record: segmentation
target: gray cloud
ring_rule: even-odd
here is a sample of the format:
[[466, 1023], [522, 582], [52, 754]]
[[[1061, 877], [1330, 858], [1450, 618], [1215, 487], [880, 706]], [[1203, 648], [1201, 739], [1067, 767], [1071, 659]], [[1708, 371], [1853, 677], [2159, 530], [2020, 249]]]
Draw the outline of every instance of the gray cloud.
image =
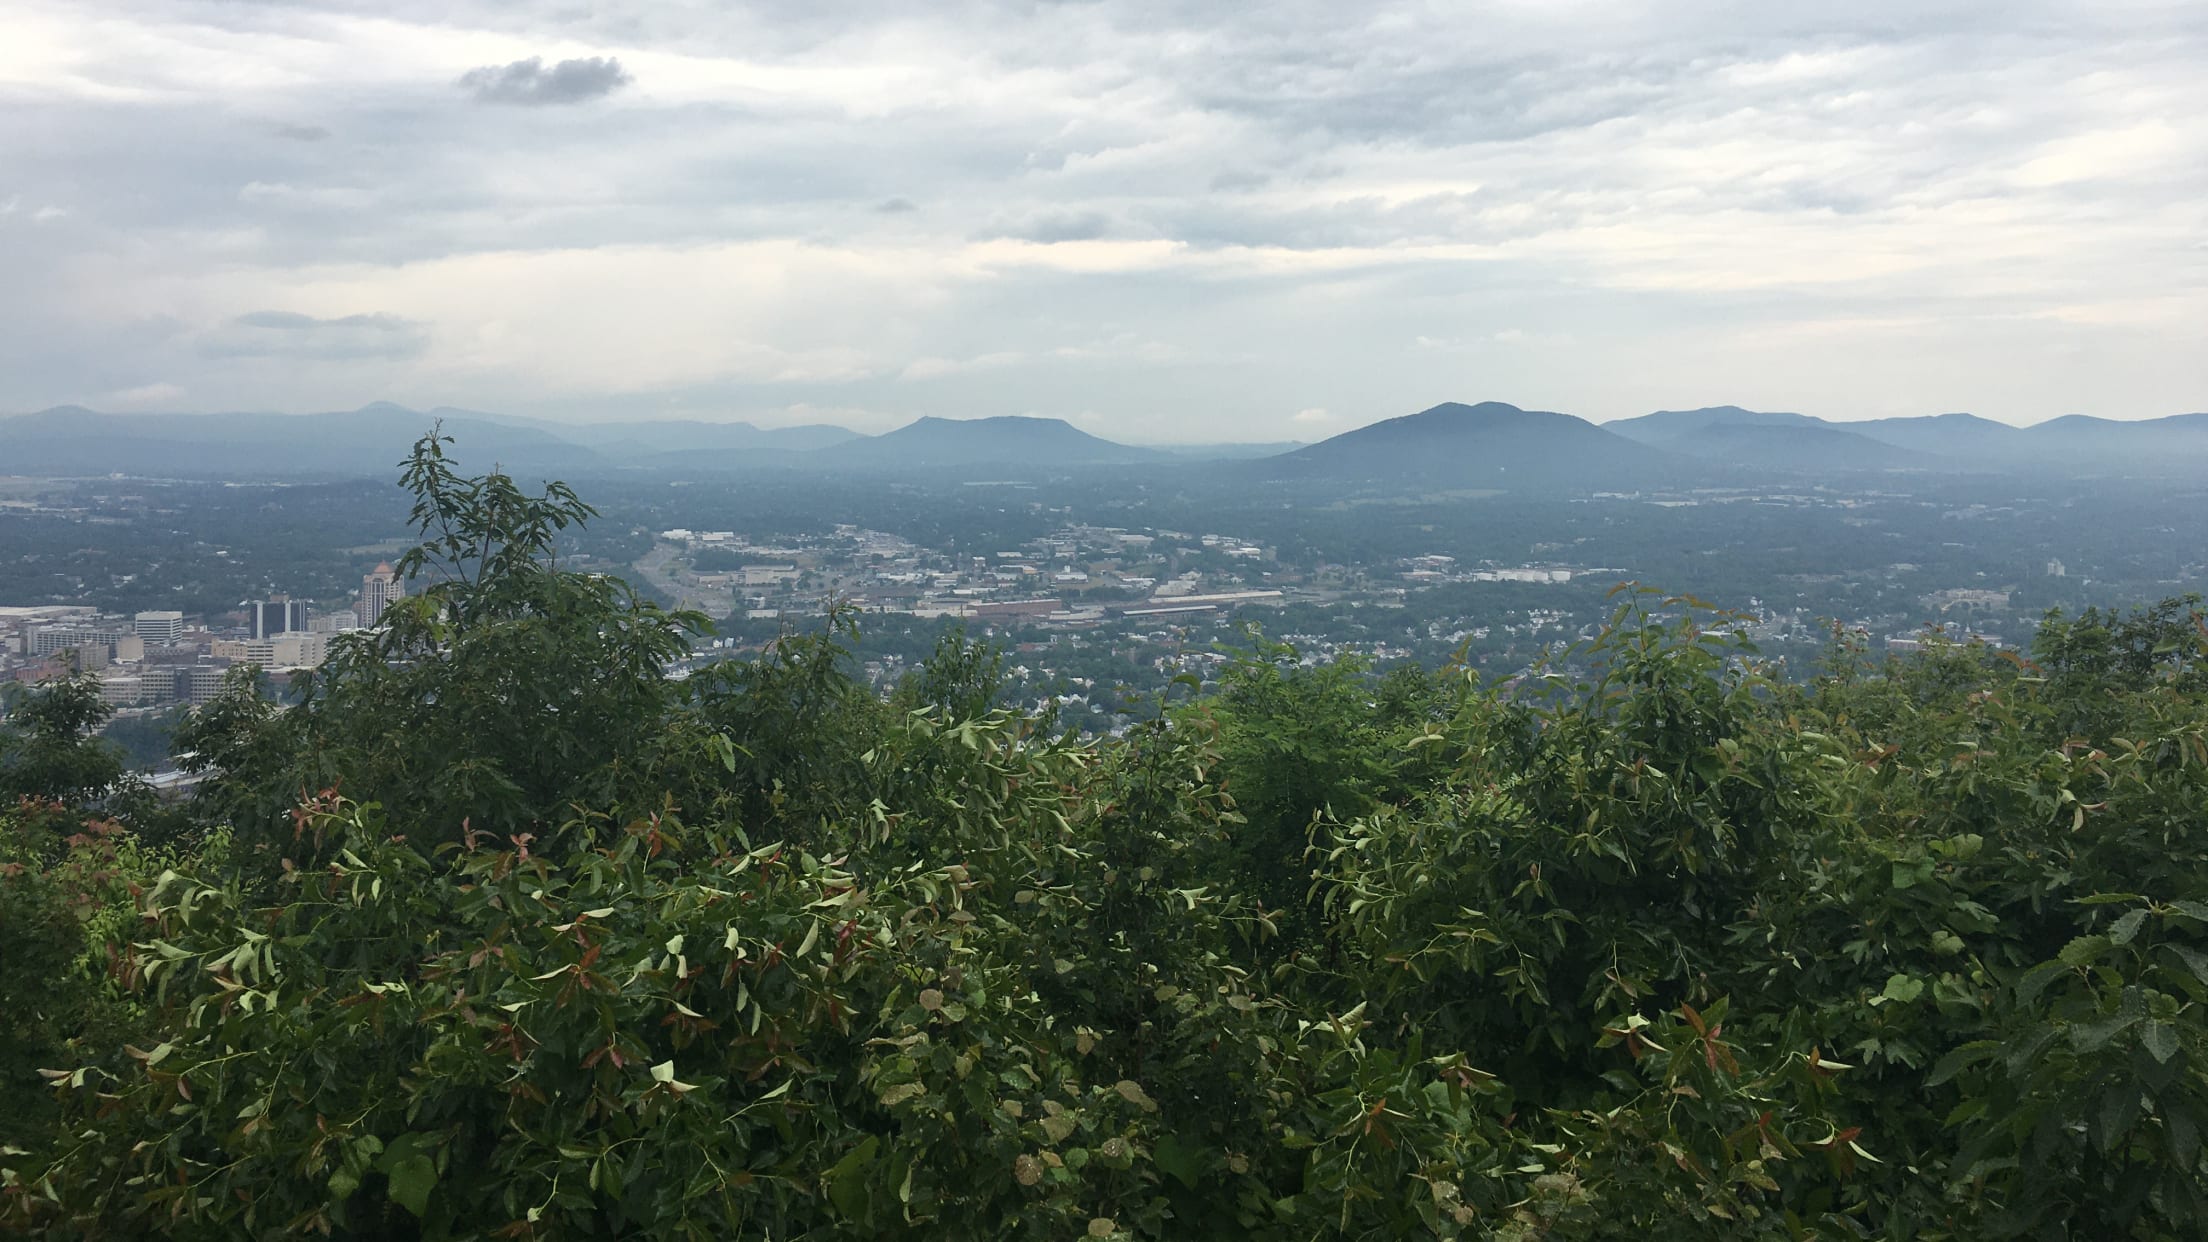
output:
[[1266, 174], [1243, 170], [1228, 170], [1214, 175], [1209, 182], [1209, 189], [1215, 192], [1231, 192], [1252, 190], [1262, 188], [1271, 181], [1271, 177]]
[[572, 104], [603, 97], [634, 81], [614, 57], [598, 57], [563, 60], [547, 69], [541, 58], [533, 57], [501, 66], [485, 66], [470, 70], [459, 77], [457, 85], [470, 92], [478, 102], [526, 105]]
[[205, 357], [233, 359], [258, 358], [334, 361], [353, 360], [403, 360], [421, 355], [430, 341], [424, 324], [396, 315], [372, 313], [322, 319], [294, 312], [266, 310], [240, 315], [202, 341], [199, 350]]
[[[1254, 9], [1200, 0], [975, 0], [955, 7], [789, 0], [581, 9], [560, 0], [304, 0], [296, 6], [198, 5], [93, 23], [56, 0], [24, 0], [51, 13], [59, 68], [11, 77], [8, 104], [37, 123], [0, 130], [0, 288], [0, 409], [36, 407], [169, 383], [218, 408], [342, 408], [391, 390], [479, 408], [572, 412], [694, 401], [765, 418], [798, 405], [910, 415], [1097, 411], [1107, 435], [1276, 436], [1297, 410], [1322, 407], [1348, 421], [1486, 395], [1601, 416], [1724, 399], [1847, 415], [1962, 408], [2021, 420], [2074, 409], [2126, 416], [2195, 407], [2208, 382], [2196, 325], [2208, 318], [2208, 256], [2197, 241], [2208, 171], [2208, 11], [2196, 6], [2028, 0], [1997, 10], [1957, 0], [1790, 7], [1717, 0], [1695, 6], [1447, 5], [1288, 0]], [[533, 48], [603, 49], [601, 59], [488, 65], [461, 76], [462, 99], [543, 105], [604, 97], [637, 71], [652, 90], [546, 124], [522, 107], [454, 115], [454, 75]], [[1175, 349], [1114, 354], [1102, 388], [1090, 344], [1132, 332]], [[271, 321], [269, 306], [382, 308], [384, 315]], [[238, 117], [311, 119], [266, 129], [289, 141], [239, 141]]]
[[995, 222], [976, 236], [984, 240], [1003, 238], [1050, 244], [1104, 239], [1114, 232], [1111, 219], [1100, 211], [1045, 211], [1023, 219]]

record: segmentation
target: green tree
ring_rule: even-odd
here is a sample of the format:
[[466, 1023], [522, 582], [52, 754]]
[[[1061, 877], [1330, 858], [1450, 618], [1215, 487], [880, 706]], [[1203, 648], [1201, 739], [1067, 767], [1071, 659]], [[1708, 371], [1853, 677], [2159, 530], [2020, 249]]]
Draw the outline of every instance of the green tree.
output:
[[413, 592], [389, 608], [379, 629], [338, 639], [325, 666], [295, 681], [299, 703], [279, 712], [255, 706], [241, 682], [185, 734], [198, 766], [215, 775], [213, 810], [263, 838], [288, 836], [288, 809], [326, 788], [381, 805], [433, 840], [457, 840], [468, 826], [504, 834], [549, 833], [581, 806], [606, 811], [660, 800], [671, 752], [690, 741], [686, 733], [661, 729], [682, 691], [663, 674], [707, 623], [700, 614], [664, 611], [615, 577], [560, 568], [560, 537], [595, 514], [562, 483], [530, 496], [503, 473], [463, 477], [445, 454], [446, 439], [433, 434], [417, 442], [401, 477], [414, 498], [411, 518], [422, 539], [395, 564]]
[[121, 750], [95, 735], [115, 710], [102, 699], [100, 678], [88, 672], [74, 671], [38, 684], [18, 702], [0, 726], [0, 800], [10, 803], [27, 797], [77, 806], [91, 805], [118, 791], [126, 783]]
[[[851, 677], [854, 615], [672, 681], [687, 623], [555, 562], [559, 531], [588, 516], [571, 494], [452, 474], [433, 439], [413, 459], [424, 587], [384, 633], [351, 643], [295, 708], [269, 704], [244, 673], [185, 735], [213, 777], [206, 804], [256, 826], [256, 854], [151, 855], [118, 828], [44, 800], [0, 810], [0, 937], [27, 950], [0, 961], [11, 1135], [0, 1151], [0, 1224], [57, 1235], [957, 1238], [1431, 1238], [2193, 1236], [2208, 1183], [2208, 704], [2197, 676], [2208, 641], [2189, 603], [2049, 619], [2030, 658], [1960, 642], [1881, 664], [1844, 649], [1807, 683], [1777, 677], [1724, 612], [1634, 589], [1599, 634], [1514, 682], [1314, 664], [1262, 645], [1207, 692], [1091, 743], [993, 701], [994, 656], [957, 635], [887, 703]], [[86, 729], [84, 705], [39, 716], [60, 748]]]

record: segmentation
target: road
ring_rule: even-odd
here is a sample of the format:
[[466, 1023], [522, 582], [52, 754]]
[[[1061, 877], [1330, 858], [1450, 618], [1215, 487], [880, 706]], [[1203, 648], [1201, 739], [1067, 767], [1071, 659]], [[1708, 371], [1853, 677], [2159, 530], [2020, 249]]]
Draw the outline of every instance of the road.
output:
[[656, 541], [651, 550], [632, 567], [655, 589], [677, 602], [677, 607], [697, 608], [716, 621], [724, 619], [734, 611], [734, 595], [727, 591], [701, 592], [698, 588], [682, 585], [668, 572], [668, 567], [679, 551], [675, 545]]

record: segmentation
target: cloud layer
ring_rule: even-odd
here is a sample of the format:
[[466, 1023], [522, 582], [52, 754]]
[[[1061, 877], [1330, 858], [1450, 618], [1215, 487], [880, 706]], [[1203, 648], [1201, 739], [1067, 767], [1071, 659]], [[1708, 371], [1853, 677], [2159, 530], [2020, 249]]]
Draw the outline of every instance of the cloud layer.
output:
[[573, 104], [603, 97], [633, 81], [615, 57], [593, 57], [564, 60], [547, 69], [539, 56], [500, 65], [474, 68], [461, 75], [457, 84], [480, 102], [528, 105]]
[[65, 402], [171, 408], [329, 408], [383, 398], [561, 415], [808, 418], [829, 407], [872, 429], [924, 414], [1093, 413], [1085, 427], [1131, 439], [1277, 438], [1352, 425], [1446, 400], [1502, 399], [1602, 418], [1717, 401], [1851, 417], [1966, 409], [2019, 422], [2077, 410], [2130, 418], [2208, 407], [2208, 10], [2156, 3], [1762, 5], [1426, 4], [1225, 6], [1188, 0], [816, 6], [787, 1], [592, 12], [531, 0], [258, 6], [141, 0], [98, 14], [52, 0], [18, 0], [0, 56], [0, 110], [36, 121], [0, 131], [0, 410]]

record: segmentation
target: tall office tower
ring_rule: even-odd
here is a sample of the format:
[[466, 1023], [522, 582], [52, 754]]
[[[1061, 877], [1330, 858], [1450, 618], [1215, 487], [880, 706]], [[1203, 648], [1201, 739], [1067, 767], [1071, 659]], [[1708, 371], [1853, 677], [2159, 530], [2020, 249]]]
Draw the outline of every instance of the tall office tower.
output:
[[137, 636], [150, 644], [165, 646], [174, 645], [179, 641], [184, 630], [183, 615], [180, 611], [148, 611], [137, 613], [135, 617], [135, 629]]
[[364, 627], [377, 625], [390, 603], [404, 596], [403, 584], [390, 563], [381, 563], [370, 573], [365, 575], [356, 611], [360, 622]]
[[248, 605], [251, 638], [258, 640], [270, 639], [281, 633], [306, 631], [308, 624], [307, 607], [304, 602], [278, 597], [272, 600], [255, 602]]

